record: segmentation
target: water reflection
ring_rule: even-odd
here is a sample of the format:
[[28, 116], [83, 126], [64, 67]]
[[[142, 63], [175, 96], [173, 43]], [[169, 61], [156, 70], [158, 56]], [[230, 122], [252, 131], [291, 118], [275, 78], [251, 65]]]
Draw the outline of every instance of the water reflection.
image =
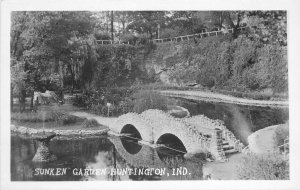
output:
[[[65, 140], [56, 138], [51, 141], [50, 146], [50, 150], [57, 156], [57, 160], [49, 163], [33, 163], [32, 159], [37, 149], [36, 141], [29, 139], [24, 139], [13, 135], [11, 138], [11, 181], [53, 181], [104, 180], [181, 180], [202, 179], [202, 163], [198, 162], [185, 160], [182, 155], [177, 154], [163, 150], [157, 150], [144, 146], [132, 141], [126, 141], [126, 138], [110, 137], [100, 137], [94, 138]], [[41, 171], [37, 176], [39, 170], [44, 172], [50, 168], [54, 168], [54, 172], [60, 168], [66, 168], [66, 173], [63, 175], [41, 175]], [[189, 174], [183, 175], [173, 175], [173, 169], [179, 167], [186, 168]], [[131, 170], [131, 173], [120, 173], [123, 169]], [[151, 175], [148, 170], [154, 168]], [[105, 170], [105, 172], [101, 174], [101, 170]], [[96, 171], [100, 173], [93, 173], [91, 173]], [[164, 171], [160, 173], [157, 171]]]
[[121, 141], [123, 146], [128, 153], [132, 154], [136, 154], [141, 150], [142, 146], [143, 145], [138, 144], [138, 139], [135, 139], [127, 137], [123, 136], [125, 137], [121, 137]]

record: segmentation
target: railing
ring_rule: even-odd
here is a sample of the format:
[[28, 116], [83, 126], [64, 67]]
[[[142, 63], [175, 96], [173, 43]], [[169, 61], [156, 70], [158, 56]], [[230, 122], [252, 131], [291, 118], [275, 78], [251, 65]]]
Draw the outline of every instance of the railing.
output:
[[284, 158], [287, 158], [289, 153], [289, 139], [287, 138], [288, 139], [284, 139], [284, 143], [282, 145], [278, 146], [279, 152], [281, 152], [281, 148], [283, 147], [283, 153], [282, 151]]
[[130, 44], [128, 40], [128, 42], [126, 42], [119, 40], [115, 41], [111, 40], [96, 40], [97, 43], [101, 45], [116, 44]]
[[[228, 33], [233, 33], [233, 29], [231, 28], [232, 29], [213, 31], [194, 34], [182, 36], [173, 37], [169, 38], [165, 38], [149, 40], [149, 42], [157, 43], [172, 42], [180, 42], [186, 40], [193, 40], [196, 38], [202, 38], [211, 36], [215, 36], [222, 35]], [[101, 45], [118, 44], [122, 44], [135, 45], [129, 42], [125, 42], [120, 40], [112, 41], [114, 40], [96, 40], [97, 43]], [[246, 29], [248, 27], [240, 27], [237, 29], [242, 31]]]
[[[206, 32], [194, 34], [182, 36], [173, 37], [169, 38], [155, 39], [149, 41], [152, 41], [154, 43], [173, 42], [178, 42], [186, 40], [190, 41], [189, 40], [191, 39], [207, 37], [212, 36], [216, 36], [221, 35], [227, 33], [233, 33], [233, 28], [225, 30], [220, 30], [216, 31]], [[237, 29], [242, 31], [246, 29], [246, 27], [241, 27]]]

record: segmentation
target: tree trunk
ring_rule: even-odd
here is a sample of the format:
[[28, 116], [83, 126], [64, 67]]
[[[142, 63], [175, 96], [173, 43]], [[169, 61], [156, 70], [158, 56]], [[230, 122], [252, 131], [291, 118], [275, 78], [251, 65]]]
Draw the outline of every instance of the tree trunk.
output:
[[26, 90], [22, 89], [19, 94], [19, 111], [21, 112], [25, 111], [26, 96]]
[[60, 83], [59, 97], [60, 97], [62, 101], [64, 98], [63, 90], [64, 86], [64, 78], [63, 63], [59, 60], [61, 59], [58, 59], [59, 67], [60, 77], [61, 75], [60, 80], [61, 80]]
[[230, 25], [233, 29], [233, 35], [232, 33], [233, 38], [237, 38], [239, 34], [238, 27], [239, 29], [241, 18], [239, 17], [241, 17], [240, 13], [237, 13], [237, 22], [235, 25], [233, 22], [229, 14], [228, 17], [228, 18]]
[[122, 33], [124, 36], [125, 32], [125, 22], [122, 22]]
[[113, 28], [114, 18], [113, 11], [111, 11], [111, 40], [114, 41], [114, 32], [113, 34], [114, 26]]
[[22, 107], [21, 104], [22, 104], [21, 101], [22, 101], [21, 98], [22, 100], [21, 96], [21, 92], [19, 92], [18, 101], [19, 107], [19, 111], [20, 113], [22, 109], [20, 108]]
[[[68, 68], [70, 72], [72, 79], [72, 83], [71, 94], [73, 94], [75, 81], [75, 71], [73, 71], [72, 66], [69, 62], [68, 64]], [[74, 62], [72, 61], [73, 66], [74, 64]]]
[[13, 88], [11, 84], [11, 93], [10, 91], [11, 95], [10, 93], [11, 97], [11, 103], [10, 101], [11, 105], [11, 111], [13, 111]]
[[30, 109], [33, 110], [33, 109], [34, 103], [33, 105], [34, 101], [34, 92], [33, 90], [31, 96]]
[[109, 16], [109, 11], [107, 11], [106, 18], [106, 28], [107, 34], [109, 31], [109, 18], [108, 20]]

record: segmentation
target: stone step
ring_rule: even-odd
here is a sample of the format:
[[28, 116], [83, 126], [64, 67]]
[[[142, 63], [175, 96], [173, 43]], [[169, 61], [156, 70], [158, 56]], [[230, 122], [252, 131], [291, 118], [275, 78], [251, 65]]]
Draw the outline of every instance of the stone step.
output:
[[229, 142], [227, 141], [223, 141], [222, 144], [223, 146], [228, 145], [229, 145]]
[[239, 152], [238, 151], [234, 149], [232, 149], [224, 151], [226, 155], [231, 154]]
[[223, 149], [224, 151], [234, 149], [234, 147], [229, 145], [225, 145], [224, 147], [223, 145]]

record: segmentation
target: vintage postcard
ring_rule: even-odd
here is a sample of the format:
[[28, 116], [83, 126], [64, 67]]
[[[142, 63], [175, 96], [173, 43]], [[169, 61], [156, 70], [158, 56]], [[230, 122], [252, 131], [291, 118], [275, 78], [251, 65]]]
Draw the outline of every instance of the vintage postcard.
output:
[[182, 1], [176, 1], [169, 7], [166, 2], [142, 5], [136, 1], [104, 2], [86, 1], [64, 2], [3, 1], [1, 6], [1, 189], [68, 188], [94, 188], [102, 185], [108, 188], [142, 187], [175, 188], [213, 188], [220, 189], [235, 188], [242, 189], [265, 188], [300, 189], [298, 177], [297, 129], [292, 107], [298, 103], [294, 99], [300, 87], [295, 83], [293, 64], [298, 61], [296, 52], [298, 39], [291, 30], [298, 31], [299, 2], [290, 0], [289, 4], [269, 3], [251, 7], [251, 1], [245, 1], [244, 7], [236, 5], [237, 1], [213, 1], [219, 8], [207, 5], [203, 7], [201, 3], [209, 4], [209, 2], [191, 1], [192, 6]]

